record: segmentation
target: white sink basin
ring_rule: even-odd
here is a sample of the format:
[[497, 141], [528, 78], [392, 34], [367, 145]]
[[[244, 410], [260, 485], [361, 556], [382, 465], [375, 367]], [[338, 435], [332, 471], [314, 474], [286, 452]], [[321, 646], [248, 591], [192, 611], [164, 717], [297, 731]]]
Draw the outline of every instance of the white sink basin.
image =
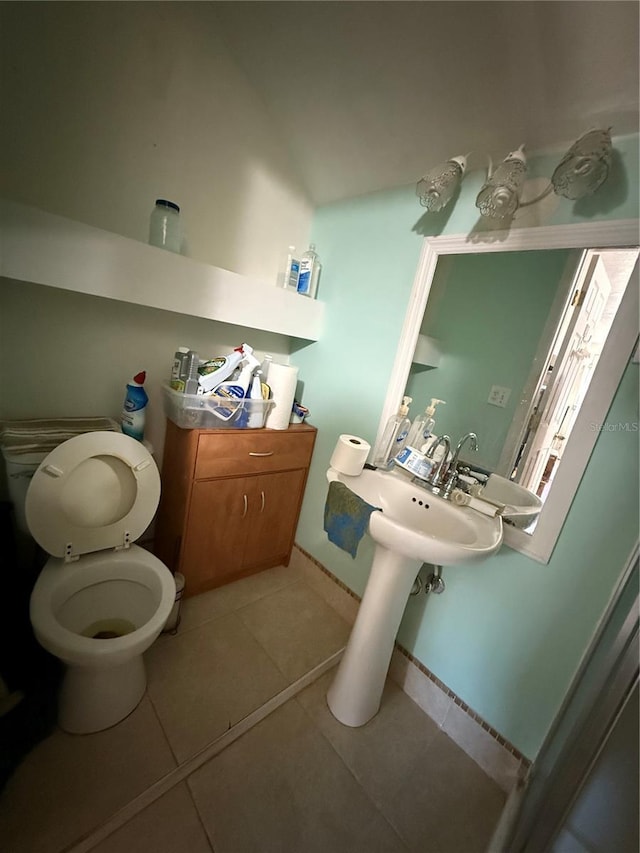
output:
[[515, 526], [524, 527], [534, 520], [540, 512], [542, 505], [541, 499], [532, 492], [517, 484], [493, 472], [489, 478], [480, 495], [506, 505], [502, 513], [502, 517], [511, 521]]
[[327, 703], [334, 717], [347, 726], [362, 726], [378, 712], [396, 636], [412, 586], [423, 562], [441, 565], [473, 563], [489, 556], [499, 549], [503, 536], [501, 518], [488, 518], [467, 507], [458, 507], [413, 484], [400, 473], [366, 469], [358, 476], [348, 476], [329, 468], [326, 475], [329, 481], [340, 481], [369, 504], [383, 509], [370, 514], [368, 532], [376, 544], [373, 562], [365, 591], [349, 641], [327, 696]]
[[484, 516], [467, 507], [458, 507], [412, 483], [401, 473], [364, 469], [359, 476], [348, 476], [329, 468], [327, 475], [328, 481], [339, 480], [369, 504], [383, 509], [371, 514], [368, 531], [375, 542], [404, 557], [438, 565], [466, 564], [482, 560], [497, 551], [501, 545], [503, 535], [501, 519]]

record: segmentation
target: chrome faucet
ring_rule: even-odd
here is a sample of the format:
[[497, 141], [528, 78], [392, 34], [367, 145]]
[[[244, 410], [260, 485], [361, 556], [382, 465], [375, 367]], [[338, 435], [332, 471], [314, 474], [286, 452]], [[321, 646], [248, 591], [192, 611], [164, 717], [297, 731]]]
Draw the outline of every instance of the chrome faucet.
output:
[[469, 432], [461, 438], [456, 447], [451, 465], [452, 470], [457, 470], [458, 462], [461, 449], [468, 439], [470, 442], [471, 449], [476, 452], [478, 451], [477, 435], [473, 432]]
[[448, 498], [457, 484], [458, 478], [458, 468], [460, 452], [464, 444], [469, 440], [472, 451], [478, 451], [477, 435], [473, 432], [469, 432], [461, 438], [456, 447], [447, 475], [443, 490], [443, 497]]
[[425, 457], [432, 459], [437, 446], [444, 445], [445, 451], [440, 462], [436, 464], [425, 482], [435, 493], [439, 492], [441, 486], [446, 472], [450, 453], [450, 438], [447, 434], [437, 438], [431, 445], [426, 452]]

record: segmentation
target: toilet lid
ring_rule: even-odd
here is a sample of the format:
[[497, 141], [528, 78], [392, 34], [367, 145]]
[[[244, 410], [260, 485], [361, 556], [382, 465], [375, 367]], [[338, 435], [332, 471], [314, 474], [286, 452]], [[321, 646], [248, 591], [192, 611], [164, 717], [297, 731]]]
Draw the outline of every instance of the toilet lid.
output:
[[57, 447], [42, 462], [32, 478], [26, 497], [26, 517], [29, 528], [36, 541], [51, 555], [71, 559], [83, 554], [106, 549], [124, 547], [138, 538], [150, 523], [158, 506], [160, 494], [160, 476], [154, 460], [143, 444], [121, 433], [109, 432], [92, 432], [73, 437]]

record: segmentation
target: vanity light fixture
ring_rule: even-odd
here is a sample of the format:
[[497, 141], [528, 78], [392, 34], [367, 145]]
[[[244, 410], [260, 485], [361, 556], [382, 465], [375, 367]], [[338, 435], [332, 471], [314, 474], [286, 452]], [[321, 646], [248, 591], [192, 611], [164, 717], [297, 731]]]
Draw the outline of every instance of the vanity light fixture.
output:
[[[611, 128], [591, 130], [582, 135], [569, 149], [556, 168], [545, 190], [534, 198], [526, 201], [522, 201], [522, 192], [526, 177], [527, 167], [524, 145], [512, 152], [493, 170], [490, 157], [487, 177], [476, 199], [476, 206], [484, 218], [503, 219], [512, 217], [520, 207], [526, 207], [539, 201], [551, 192], [572, 200], [580, 199], [595, 192], [608, 177], [612, 154]], [[468, 156], [458, 155], [433, 168], [418, 181], [416, 191], [420, 204], [430, 212], [440, 211], [450, 202], [459, 189], [466, 170]]]

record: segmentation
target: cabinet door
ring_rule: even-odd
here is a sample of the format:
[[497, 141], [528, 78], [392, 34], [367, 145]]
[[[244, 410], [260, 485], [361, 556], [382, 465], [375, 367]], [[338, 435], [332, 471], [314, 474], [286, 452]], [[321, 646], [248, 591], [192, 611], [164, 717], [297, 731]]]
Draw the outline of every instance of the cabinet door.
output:
[[233, 478], [219, 480], [197, 481], [193, 483], [189, 516], [186, 528], [185, 539], [180, 562], [186, 583], [186, 594], [192, 595], [225, 583], [241, 573], [243, 564], [243, 553], [247, 536], [251, 528], [250, 519], [250, 496], [253, 489], [253, 478]]
[[306, 471], [302, 470], [290, 471], [254, 476], [250, 500], [250, 529], [244, 551], [244, 569], [266, 568], [288, 561], [296, 528], [301, 503]]

